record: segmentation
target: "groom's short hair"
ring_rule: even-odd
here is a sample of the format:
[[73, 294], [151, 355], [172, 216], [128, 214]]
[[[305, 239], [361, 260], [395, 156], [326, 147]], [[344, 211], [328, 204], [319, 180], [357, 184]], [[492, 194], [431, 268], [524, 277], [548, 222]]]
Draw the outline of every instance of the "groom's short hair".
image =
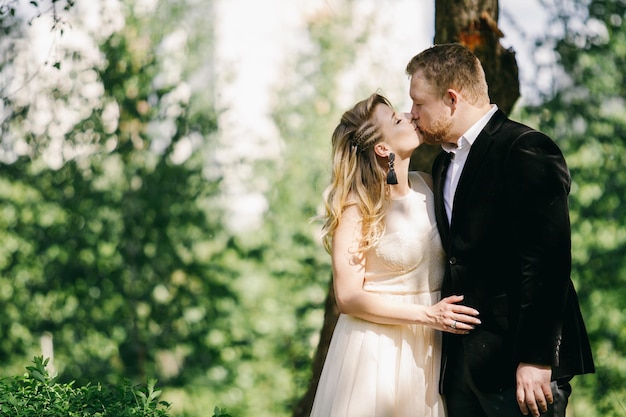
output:
[[483, 68], [479, 60], [469, 49], [458, 43], [447, 43], [435, 45], [421, 52], [412, 58], [407, 65], [406, 72], [409, 77], [413, 76], [416, 72], [421, 71], [423, 76], [435, 89], [442, 97], [450, 87], [460, 92], [469, 103], [476, 105], [489, 104], [488, 88]]

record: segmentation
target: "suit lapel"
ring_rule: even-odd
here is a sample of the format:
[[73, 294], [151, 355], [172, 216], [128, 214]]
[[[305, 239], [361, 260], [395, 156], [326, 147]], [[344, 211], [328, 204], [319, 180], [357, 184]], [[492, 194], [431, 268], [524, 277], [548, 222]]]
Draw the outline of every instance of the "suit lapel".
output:
[[483, 131], [477, 138], [472, 146], [457, 185], [454, 200], [452, 217], [454, 218], [454, 213], [457, 209], [465, 196], [466, 192], [470, 189], [467, 185], [472, 183], [476, 173], [479, 169], [485, 155], [491, 144], [491, 137]]
[[471, 188], [467, 185], [471, 184], [481, 166], [483, 160], [492, 144], [494, 135], [506, 119], [506, 115], [501, 110], [497, 110], [485, 127], [478, 136], [471, 148], [459, 180], [455, 194], [452, 217], [454, 220], [454, 212], [462, 206], [462, 202]]

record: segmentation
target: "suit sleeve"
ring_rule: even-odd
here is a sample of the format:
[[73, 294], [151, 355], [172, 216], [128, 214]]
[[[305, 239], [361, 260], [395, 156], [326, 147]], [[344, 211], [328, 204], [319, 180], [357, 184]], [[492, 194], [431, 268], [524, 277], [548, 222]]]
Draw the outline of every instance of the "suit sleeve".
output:
[[571, 238], [568, 201], [571, 178], [561, 151], [550, 138], [540, 132], [532, 131], [520, 136], [513, 144], [506, 160], [506, 180], [515, 248], [519, 262], [519, 293], [519, 314], [516, 330], [516, 361], [555, 366], [559, 365], [558, 347], [560, 343], [564, 311], [567, 298], [571, 267]]

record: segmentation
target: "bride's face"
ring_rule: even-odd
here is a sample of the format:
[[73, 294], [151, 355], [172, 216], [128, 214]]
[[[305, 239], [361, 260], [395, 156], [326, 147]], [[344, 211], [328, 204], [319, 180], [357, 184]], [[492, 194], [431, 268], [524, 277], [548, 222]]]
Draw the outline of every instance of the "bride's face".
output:
[[379, 104], [375, 109], [373, 115], [375, 122], [381, 129], [384, 140], [397, 155], [402, 157], [406, 155], [410, 156], [413, 151], [421, 144], [420, 138], [411, 120], [412, 117], [410, 113], [400, 113], [395, 111], [390, 107], [384, 104]]

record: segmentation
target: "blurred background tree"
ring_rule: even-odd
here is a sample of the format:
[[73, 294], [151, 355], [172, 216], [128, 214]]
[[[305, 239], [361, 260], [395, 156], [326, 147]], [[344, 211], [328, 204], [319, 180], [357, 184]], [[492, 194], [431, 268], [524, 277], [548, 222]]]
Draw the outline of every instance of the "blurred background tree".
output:
[[[157, 377], [175, 416], [204, 416], [218, 404], [234, 416], [285, 416], [305, 412], [336, 314], [330, 285], [330, 260], [318, 242], [319, 223], [310, 220], [320, 212], [321, 197], [329, 178], [330, 133], [346, 108], [379, 88], [381, 79], [397, 78], [399, 88], [386, 92], [396, 104], [406, 97], [403, 73], [389, 74], [388, 63], [369, 54], [384, 18], [376, 7], [356, 7], [365, 2], [339, 1], [308, 16], [299, 48], [284, 65], [275, 86], [271, 112], [280, 139], [274, 157], [259, 156], [253, 161], [235, 161], [233, 169], [250, 173], [268, 203], [258, 226], [233, 232], [228, 225], [245, 221], [228, 210], [230, 182], [225, 181], [224, 143], [219, 138], [222, 109], [217, 103], [216, 76], [229, 70], [215, 67], [216, 1], [43, 1], [11, 14], [19, 0], [0, 1], [0, 136], [0, 376], [18, 375], [41, 351], [40, 340], [52, 336], [56, 368], [62, 380], [115, 382], [126, 376], [138, 382]], [[578, 416], [623, 416], [626, 375], [623, 299], [626, 212], [621, 206], [626, 180], [620, 169], [624, 164], [624, 4], [618, 0], [583, 0], [543, 4], [554, 19], [536, 50], [537, 66], [552, 52], [558, 60], [544, 68], [556, 81], [534, 105], [515, 108], [515, 116], [553, 136], [566, 154], [573, 175], [572, 204], [574, 274], [596, 355], [598, 374], [577, 378], [570, 411]], [[438, 10], [467, 20], [437, 22], [437, 41], [490, 39], [483, 53], [493, 54], [495, 68], [515, 64], [511, 51], [498, 49], [498, 36], [489, 19], [497, 21], [498, 2], [484, 0], [465, 14], [444, 7], [459, 7], [458, 2], [436, 1]], [[515, 67], [507, 67], [500, 92], [492, 91], [495, 102], [509, 110], [517, 96]], [[25, 36], [35, 28], [51, 41], [40, 48], [30, 48]], [[436, 148], [415, 159], [414, 167], [427, 171]], [[471, 19], [483, 35], [468, 31]]]
[[[162, 67], [185, 51], [186, 44], [177, 52], [166, 44], [174, 40], [165, 31], [153, 36], [162, 42], [157, 45], [143, 28], [156, 26], [149, 19], [133, 18], [129, 9], [121, 9], [127, 16], [125, 25], [102, 41], [100, 66], [81, 68], [81, 56], [70, 50], [63, 58], [71, 84], [56, 83], [49, 89], [51, 120], [42, 130], [29, 129], [44, 103], [11, 103], [12, 117], [4, 121], [6, 132], [2, 142], [8, 149], [4, 158], [16, 157], [0, 171], [2, 204], [0, 264], [4, 317], [1, 323], [0, 357], [12, 365], [3, 369], [17, 372], [37, 350], [39, 334], [53, 334], [55, 362], [62, 379], [74, 379], [81, 383], [96, 380], [114, 381], [124, 377], [140, 380], [156, 375], [163, 381], [182, 384], [218, 365], [221, 347], [228, 335], [216, 338], [217, 350], [205, 324], [226, 319], [225, 306], [237, 301], [228, 281], [235, 274], [219, 259], [227, 253], [228, 241], [210, 199], [216, 195], [219, 179], [210, 181], [203, 175], [205, 160], [202, 140], [216, 130], [216, 117], [210, 108], [202, 114], [190, 112], [190, 88], [175, 71], [166, 73]], [[62, 145], [55, 141], [62, 119], [60, 110], [71, 111], [76, 99], [86, 115], [67, 128]], [[86, 95], [94, 88], [102, 93], [96, 97]], [[15, 155], [20, 142], [24, 155]]]

